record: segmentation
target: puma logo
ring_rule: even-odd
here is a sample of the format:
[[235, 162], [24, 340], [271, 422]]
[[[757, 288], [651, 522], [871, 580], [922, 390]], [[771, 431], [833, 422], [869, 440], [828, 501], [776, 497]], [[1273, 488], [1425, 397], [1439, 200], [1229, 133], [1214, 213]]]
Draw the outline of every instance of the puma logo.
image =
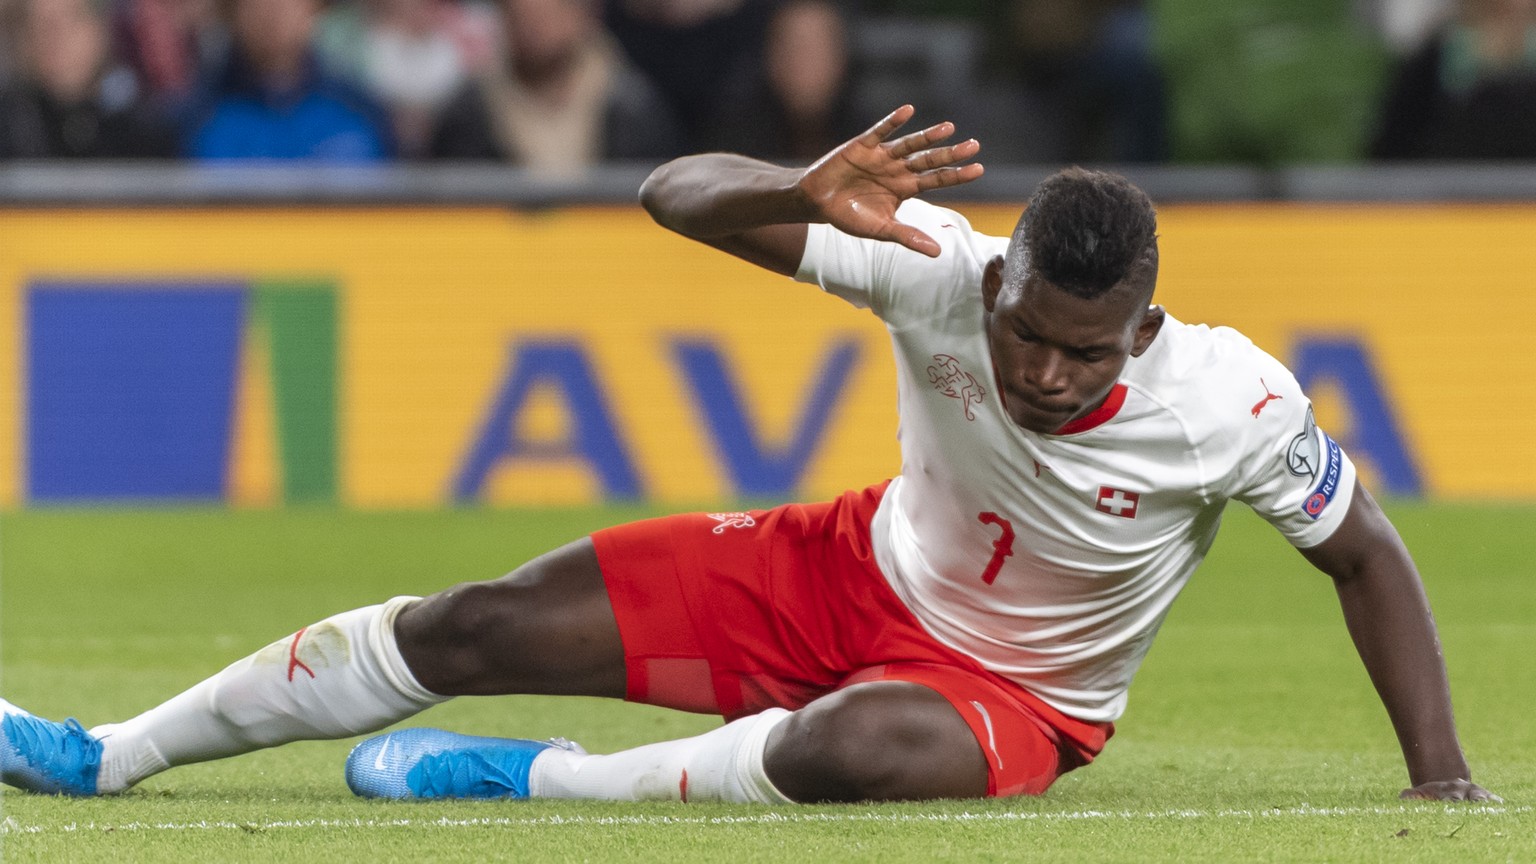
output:
[[1283, 399], [1284, 397], [1269, 391], [1263, 379], [1261, 378], [1261, 384], [1265, 388], [1266, 394], [1259, 402], [1255, 404], [1251, 410], [1252, 416], [1257, 419], [1263, 409], [1270, 401]]
[[305, 627], [299, 630], [292, 638], [289, 648], [289, 656], [287, 672], [287, 680], [292, 683], [296, 671], [302, 669], [312, 679], [316, 677], [314, 671], [298, 657], [298, 649], [300, 641], [309, 628]]

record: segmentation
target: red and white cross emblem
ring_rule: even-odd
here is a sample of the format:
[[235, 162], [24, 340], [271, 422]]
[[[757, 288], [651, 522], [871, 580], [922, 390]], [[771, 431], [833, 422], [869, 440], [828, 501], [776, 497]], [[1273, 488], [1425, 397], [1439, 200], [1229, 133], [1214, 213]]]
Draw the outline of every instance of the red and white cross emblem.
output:
[[1136, 518], [1139, 499], [1139, 494], [1106, 486], [1100, 486], [1098, 492], [1096, 506], [1097, 510], [1116, 516], [1132, 519]]
[[735, 528], [739, 529], [755, 527], [757, 523], [750, 513], [740, 511], [723, 513], [708, 513], [707, 516], [719, 523], [712, 528], [712, 533], [718, 535], [723, 534], [727, 528]]

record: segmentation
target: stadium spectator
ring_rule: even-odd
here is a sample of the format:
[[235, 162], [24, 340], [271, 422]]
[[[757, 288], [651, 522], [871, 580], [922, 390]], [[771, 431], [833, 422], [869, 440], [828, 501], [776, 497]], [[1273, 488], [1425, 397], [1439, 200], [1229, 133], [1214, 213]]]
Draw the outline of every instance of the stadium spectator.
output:
[[1372, 157], [1383, 160], [1429, 159], [1536, 160], [1536, 0], [1461, 0], [1456, 19], [1400, 65], [1386, 98], [1370, 151]]
[[980, 115], [972, 122], [989, 143], [989, 159], [996, 161], [1068, 161], [1159, 162], [1168, 159], [1167, 100], [1162, 72], [1153, 54], [1150, 15], [1142, 0], [1094, 0], [1067, 4], [1054, 0], [1010, 0], [987, 29], [990, 38], [991, 68], [1002, 77], [1002, 88], [980, 90]]
[[[987, 142], [989, 160], [995, 162], [1161, 162], [1169, 158], [1168, 97], [1163, 69], [1154, 52], [1152, 15], [1145, 0], [868, 0], [863, 5], [880, 24], [933, 21], [968, 25], [973, 36], [960, 57], [924, 58], [930, 77], [946, 79], [945, 90], [925, 96], [942, 102], [940, 113], [957, 119]], [[855, 60], [884, 71], [892, 66], [878, 42]], [[856, 72], [862, 83], [870, 77], [867, 67]], [[957, 70], [950, 66], [968, 61], [969, 68]], [[911, 92], [900, 86], [878, 89]]]
[[229, 34], [220, 17], [217, 0], [119, 0], [112, 13], [114, 38], [124, 61], [134, 72], [147, 96], [163, 105], [179, 106], [193, 95], [197, 86], [210, 72], [223, 64], [229, 52]]
[[659, 88], [682, 133], [684, 151], [708, 150], [712, 126], [729, 96], [729, 84], [741, 80], [762, 57], [759, 51], [776, 0], [603, 0], [603, 21], [641, 72]]
[[728, 89], [708, 137], [707, 147], [773, 160], [810, 161], [860, 132], [851, 103], [850, 57], [846, 22], [838, 8], [826, 0], [790, 0], [775, 10], [765, 35], [761, 61], [738, 69], [739, 80]]
[[659, 159], [676, 154], [679, 143], [666, 105], [651, 84], [632, 67], [602, 27], [591, 0], [503, 0], [505, 48], [503, 56], [461, 92], [444, 111], [429, 151], [434, 158], [505, 161], [544, 173], [570, 176], [602, 160]]
[[[955, 129], [947, 123], [898, 137], [913, 111], [907, 105], [806, 168], [784, 168], [728, 153], [685, 157], [657, 168], [639, 191], [643, 205], [662, 226], [871, 311], [887, 328], [896, 358], [901, 475], [824, 503], [649, 519], [598, 531], [528, 562], [505, 577], [343, 612], [276, 641], [135, 718], [86, 730], [76, 721], [48, 722], [0, 700], [0, 780], [30, 790], [83, 796], [115, 793], [167, 768], [307, 739], [347, 737], [395, 724], [455, 695], [520, 693], [601, 696], [724, 715], [731, 722], [698, 736], [594, 755], [566, 742], [473, 737], [428, 728], [397, 731], [362, 742], [347, 759], [346, 780], [358, 795], [388, 798], [566, 798], [754, 803], [923, 799], [1038, 794], [1101, 751], [1126, 705], [1129, 684], [1179, 591], [1206, 556], [1230, 500], [1246, 502], [1333, 582], [1346, 625], [1398, 737], [1411, 782], [1401, 798], [1493, 800], [1471, 777], [1458, 737], [1435, 624], [1413, 558], [1339, 446], [1316, 425], [1309, 400], [1290, 371], [1233, 329], [1180, 323], [1153, 302], [1159, 264], [1156, 212], [1147, 196], [1120, 176], [1069, 168], [1040, 184], [1011, 237], [983, 235], [960, 214], [913, 197], [981, 177], [976, 140], [940, 147]], [[577, 286], [566, 292], [576, 308], [590, 301]]]
[[1455, 0], [1354, 0], [1359, 13], [1381, 37], [1395, 55], [1404, 55], [1419, 49], [1430, 36], [1439, 29], [1454, 12]]
[[12, 80], [0, 92], [0, 158], [150, 158], [176, 155], [175, 131], [167, 119], [143, 103], [133, 75], [111, 57], [107, 23], [88, 0], [25, 0], [21, 8], [16, 52], [19, 65]]
[[407, 157], [425, 156], [440, 112], [471, 75], [483, 72], [494, 59], [495, 15], [487, 5], [449, 0], [365, 0], [333, 6], [321, 19], [317, 39], [319, 53], [327, 67], [357, 83], [389, 111], [400, 155]]
[[186, 145], [189, 154], [203, 160], [247, 159], [308, 160], [331, 162], [368, 162], [388, 158], [393, 150], [388, 121], [381, 109], [361, 91], [326, 72], [318, 61], [312, 42], [321, 0], [230, 0], [230, 25], [234, 44], [227, 64], [212, 76], [196, 108], [191, 112]]

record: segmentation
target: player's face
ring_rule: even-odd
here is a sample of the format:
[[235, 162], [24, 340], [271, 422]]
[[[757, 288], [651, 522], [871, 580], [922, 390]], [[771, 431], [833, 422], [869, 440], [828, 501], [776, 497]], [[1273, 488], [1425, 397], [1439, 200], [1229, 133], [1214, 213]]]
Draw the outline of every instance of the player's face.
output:
[[1119, 378], [1129, 357], [1141, 355], [1156, 337], [1164, 316], [1160, 307], [1149, 307], [1146, 289], [1121, 284], [1100, 298], [1086, 299], [1071, 295], [1032, 273], [1019, 285], [1003, 285], [1001, 258], [989, 263], [984, 281], [985, 328], [1005, 410], [1016, 424], [1033, 432], [1050, 433], [1100, 407]]

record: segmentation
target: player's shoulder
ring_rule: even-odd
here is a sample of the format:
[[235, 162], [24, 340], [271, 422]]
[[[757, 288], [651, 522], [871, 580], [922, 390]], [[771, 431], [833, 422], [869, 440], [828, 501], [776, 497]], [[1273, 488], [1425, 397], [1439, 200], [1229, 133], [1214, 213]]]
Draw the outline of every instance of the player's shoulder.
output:
[[871, 257], [871, 305], [888, 324], [902, 329], [923, 322], [950, 322], [942, 326], [974, 326], [975, 312], [971, 307], [981, 302], [981, 281], [988, 261], [1005, 253], [1009, 239], [990, 236], [975, 230], [960, 212], [911, 198], [900, 205], [895, 218], [924, 232], [941, 246], [940, 256], [930, 257], [894, 243], [860, 241], [879, 251]]
[[1183, 322], [1171, 314], [1166, 314], [1163, 325], [1152, 345], [1142, 357], [1132, 361], [1136, 371], [1148, 379], [1165, 379], [1169, 381], [1186, 381], [1197, 379], [1204, 383], [1217, 383], [1256, 371], [1284, 370], [1283, 365], [1244, 334], [1232, 327]]
[[1245, 431], [1267, 413], [1275, 417], [1305, 408], [1306, 398], [1292, 373], [1280, 361], [1232, 327], [1184, 323], [1169, 315], [1151, 348], [1128, 367], [1127, 380], [1179, 415], [1188, 427], [1205, 435], [1223, 434], [1237, 426]]
[[[897, 220], [922, 230], [940, 244], [942, 254], [934, 261], [979, 270], [992, 257], [1004, 255], [1010, 238], [986, 234], [975, 229], [967, 218], [959, 211], [914, 198], [902, 202], [897, 211]], [[921, 258], [920, 253], [910, 253]]]
[[860, 307], [867, 307], [893, 328], [906, 328], [928, 322], [968, 322], [974, 329], [975, 313], [969, 308], [981, 302], [981, 280], [987, 263], [1005, 252], [1009, 240], [977, 232], [960, 212], [910, 198], [896, 210], [896, 219], [929, 235], [940, 245], [940, 254], [933, 258], [897, 243], [848, 234], [827, 223], [810, 224], [804, 253], [794, 278], [816, 284]]

